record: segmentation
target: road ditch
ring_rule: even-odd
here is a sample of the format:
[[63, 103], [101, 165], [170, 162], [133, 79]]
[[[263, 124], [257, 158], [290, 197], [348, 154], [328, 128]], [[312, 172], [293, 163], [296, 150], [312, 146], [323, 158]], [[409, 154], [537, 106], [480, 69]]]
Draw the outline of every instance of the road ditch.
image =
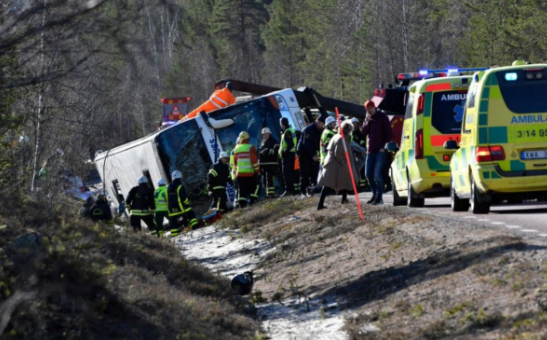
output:
[[264, 339], [537, 339], [546, 337], [547, 315], [547, 244], [544, 240], [524, 239], [507, 231], [453, 219], [421, 214], [387, 206], [366, 208], [364, 222], [360, 221], [354, 207], [330, 201], [328, 209], [317, 213], [314, 199], [284, 199], [262, 202], [252, 208], [231, 213], [217, 225], [188, 234], [176, 241], [188, 257], [225, 276], [252, 269], [255, 274], [254, 291], [251, 298], [257, 308], [257, 316], [262, 322]]

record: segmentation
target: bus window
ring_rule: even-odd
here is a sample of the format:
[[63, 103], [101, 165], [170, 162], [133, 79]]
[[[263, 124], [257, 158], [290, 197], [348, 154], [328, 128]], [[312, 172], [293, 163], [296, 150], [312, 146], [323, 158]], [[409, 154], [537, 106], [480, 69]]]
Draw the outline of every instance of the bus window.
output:
[[267, 98], [260, 98], [255, 100], [237, 105], [231, 106], [222, 110], [218, 110], [213, 113], [213, 118], [218, 119], [234, 119], [234, 124], [226, 128], [217, 130], [216, 131], [219, 140], [223, 151], [230, 152], [235, 148], [236, 141], [241, 131], [247, 131], [250, 136], [250, 142], [258, 149], [262, 141], [262, 137], [261, 132], [262, 128], [267, 127], [272, 131], [272, 138], [279, 141], [281, 131], [279, 121], [281, 117], [280, 113]]
[[159, 133], [156, 139], [157, 147], [162, 164], [168, 176], [175, 170], [181, 171], [182, 175], [182, 181], [189, 193], [199, 192], [202, 185], [212, 164], [205, 141], [203, 139], [200, 129], [195, 120], [190, 120], [176, 125]]

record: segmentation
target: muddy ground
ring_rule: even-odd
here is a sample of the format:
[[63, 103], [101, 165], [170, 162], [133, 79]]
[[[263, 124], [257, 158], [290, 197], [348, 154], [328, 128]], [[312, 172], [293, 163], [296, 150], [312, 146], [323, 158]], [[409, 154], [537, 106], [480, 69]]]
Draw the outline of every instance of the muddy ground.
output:
[[547, 339], [547, 241], [524, 239], [507, 231], [446, 218], [422, 215], [404, 208], [365, 206], [365, 222], [360, 221], [355, 205], [340, 205], [334, 197], [327, 201], [329, 208], [318, 213], [315, 209], [316, 199], [287, 198], [262, 202], [254, 207], [232, 213], [221, 221], [220, 227], [240, 231], [239, 236], [247, 240], [267, 240], [274, 249], [263, 257], [255, 273], [254, 300], [284, 303], [288, 299], [323, 301], [326, 311], [334, 302], [346, 318], [345, 328], [349, 339]]

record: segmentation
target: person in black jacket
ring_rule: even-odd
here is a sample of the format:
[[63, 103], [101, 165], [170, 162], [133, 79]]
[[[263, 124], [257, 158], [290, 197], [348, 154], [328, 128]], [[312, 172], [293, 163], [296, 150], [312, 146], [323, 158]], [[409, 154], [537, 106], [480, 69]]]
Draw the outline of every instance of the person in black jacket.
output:
[[130, 222], [135, 232], [141, 230], [141, 221], [145, 222], [148, 228], [151, 232], [156, 230], [154, 219], [155, 204], [154, 193], [153, 189], [148, 186], [148, 180], [146, 176], [141, 176], [138, 181], [138, 186], [132, 187], [126, 200], [126, 206], [130, 211]]
[[85, 218], [90, 218], [90, 210], [92, 206], [93, 206], [95, 202], [92, 196], [89, 196], [86, 200], [82, 205], [78, 213], [79, 216]]
[[209, 195], [213, 197], [214, 200], [211, 206], [211, 209], [216, 208], [218, 212], [225, 213], [227, 210], [227, 201], [226, 184], [234, 185], [230, 175], [230, 169], [228, 165], [229, 157], [227, 153], [223, 151], [220, 154], [218, 162], [212, 166], [208, 174], [208, 187]]
[[199, 223], [192, 209], [184, 187], [182, 183], [182, 173], [176, 169], [172, 174], [172, 183], [168, 186], [167, 193], [168, 215], [169, 223], [171, 231], [171, 237], [175, 237], [181, 234], [183, 227], [189, 224], [190, 229], [196, 229]]
[[113, 219], [111, 210], [107, 200], [104, 194], [99, 194], [97, 200], [94, 205], [90, 209], [90, 218], [95, 222], [99, 221], [112, 222]]
[[302, 195], [312, 195], [317, 185], [317, 180], [319, 169], [320, 141], [326, 118], [325, 116], [321, 116], [316, 121], [304, 128], [297, 147], [297, 151], [300, 163], [300, 188]]
[[271, 130], [266, 126], [262, 131], [263, 140], [259, 149], [259, 161], [261, 173], [264, 177], [264, 183], [266, 190], [266, 196], [269, 198], [275, 197], [275, 192], [274, 177], [277, 172], [278, 168], [278, 153], [279, 145], [276, 141], [272, 136]]

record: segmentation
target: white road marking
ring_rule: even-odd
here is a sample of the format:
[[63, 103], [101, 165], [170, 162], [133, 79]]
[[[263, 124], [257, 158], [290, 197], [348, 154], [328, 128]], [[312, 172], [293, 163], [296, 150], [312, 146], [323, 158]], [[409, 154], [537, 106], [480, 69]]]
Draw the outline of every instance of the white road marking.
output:
[[477, 221], [487, 222], [490, 220], [488, 219], [478, 219]]
[[491, 224], [498, 225], [502, 225], [505, 223], [501, 222], [491, 222]]
[[531, 233], [538, 232], [537, 230], [531, 229], [523, 229], [522, 232], [529, 232]]
[[547, 237], [547, 234], [539, 234], [539, 236], [543, 237]]
[[506, 227], [510, 229], [519, 229], [522, 227], [515, 225], [507, 225]]
[[466, 216], [464, 218], [470, 219], [474, 219], [477, 217], [473, 216]]

